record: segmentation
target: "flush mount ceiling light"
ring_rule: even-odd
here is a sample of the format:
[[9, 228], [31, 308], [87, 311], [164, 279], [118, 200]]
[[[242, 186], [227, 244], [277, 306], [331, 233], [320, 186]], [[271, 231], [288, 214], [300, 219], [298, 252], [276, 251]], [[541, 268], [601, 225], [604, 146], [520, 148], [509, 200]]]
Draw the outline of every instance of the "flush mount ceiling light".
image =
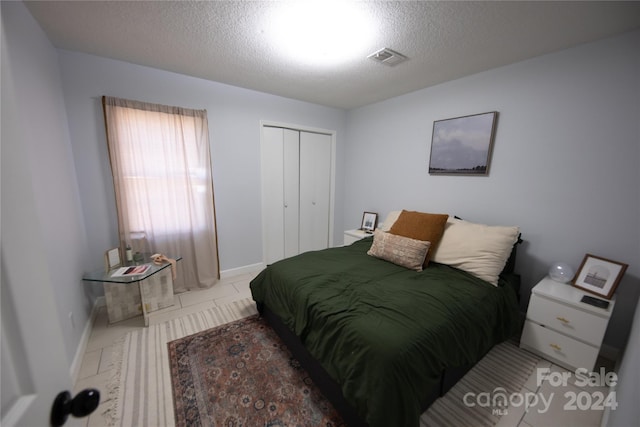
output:
[[368, 56], [368, 58], [385, 65], [392, 66], [396, 65], [409, 59], [405, 56], [388, 48], [384, 48], [375, 52]]
[[278, 52], [299, 62], [316, 66], [321, 65], [333, 65], [342, 63], [362, 56], [370, 46], [370, 42], [373, 36], [373, 26], [364, 7], [367, 3], [357, 2], [331, 1], [300, 1], [276, 3], [278, 7], [269, 20], [269, 32], [271, 40]]

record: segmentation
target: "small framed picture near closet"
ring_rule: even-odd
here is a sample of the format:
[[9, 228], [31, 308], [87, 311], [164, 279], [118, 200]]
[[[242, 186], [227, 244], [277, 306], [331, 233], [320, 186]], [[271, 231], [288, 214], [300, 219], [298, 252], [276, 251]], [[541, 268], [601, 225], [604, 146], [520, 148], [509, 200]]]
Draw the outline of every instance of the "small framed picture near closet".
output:
[[377, 224], [377, 220], [378, 214], [376, 213], [368, 212], [364, 212], [360, 229], [366, 232], [373, 232], [375, 229]]

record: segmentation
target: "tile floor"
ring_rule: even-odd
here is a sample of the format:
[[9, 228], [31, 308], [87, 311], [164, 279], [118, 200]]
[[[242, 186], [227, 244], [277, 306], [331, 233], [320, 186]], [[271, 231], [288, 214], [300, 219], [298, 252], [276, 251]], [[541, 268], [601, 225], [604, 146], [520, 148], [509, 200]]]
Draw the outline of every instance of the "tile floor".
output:
[[[576, 379], [575, 372], [571, 372], [546, 360], [542, 359], [520, 391], [519, 396], [530, 396], [530, 407], [526, 411], [526, 404], [513, 400], [515, 404], [509, 407], [495, 427], [600, 427], [604, 411], [590, 409], [601, 394], [605, 398], [609, 393], [609, 388], [604, 386], [583, 385], [585, 381]], [[598, 358], [596, 372], [603, 366], [607, 372], [613, 371], [613, 363], [605, 359]], [[543, 369], [549, 369], [546, 377]]]
[[[552, 373], [549, 379], [538, 381], [536, 370], [522, 388], [521, 395], [535, 394], [549, 402], [548, 406], [539, 400], [538, 405], [526, 411], [524, 405], [514, 405], [508, 408], [496, 427], [547, 427], [600, 426], [603, 411], [592, 410], [565, 410], [564, 406], [571, 403], [566, 396], [578, 396], [583, 399], [575, 404], [583, 404], [594, 396], [596, 391], [600, 391], [607, 395], [608, 389], [601, 387], [579, 387], [570, 381], [565, 385], [552, 384], [550, 380], [559, 378], [566, 370], [542, 359], [536, 368], [549, 368]], [[108, 323], [106, 307], [102, 306], [98, 308], [78, 378], [74, 388], [74, 394], [83, 389], [90, 387], [101, 391], [101, 405], [90, 417], [80, 419], [70, 418], [66, 426], [98, 427], [107, 425], [107, 420], [103, 414], [107, 404], [107, 385], [110, 378], [110, 364], [113, 347], [116, 340], [131, 331], [145, 327], [141, 316], [112, 324]], [[200, 311], [215, 306], [220, 306], [235, 300], [250, 297], [249, 283], [255, 274], [246, 274], [223, 279], [211, 289], [188, 292], [176, 295], [174, 306], [153, 313], [150, 317], [150, 324], [158, 323]], [[601, 365], [607, 366], [607, 371], [611, 370], [607, 361], [599, 361]]]
[[[107, 406], [107, 387], [111, 374], [110, 370], [111, 358], [114, 343], [126, 334], [134, 330], [144, 328], [144, 320], [141, 316], [109, 324], [105, 306], [100, 306], [97, 311], [80, 370], [74, 389], [74, 394], [86, 388], [97, 388], [101, 394], [101, 406], [87, 418], [70, 418], [66, 426], [100, 427], [107, 425], [107, 420], [103, 414]], [[216, 306], [221, 306], [236, 300], [251, 297], [249, 282], [256, 274], [245, 274], [222, 279], [210, 289], [187, 292], [175, 295], [173, 306], [151, 313], [149, 317], [149, 324], [155, 324], [201, 311]], [[163, 427], [161, 426], [144, 426], [148, 427]]]

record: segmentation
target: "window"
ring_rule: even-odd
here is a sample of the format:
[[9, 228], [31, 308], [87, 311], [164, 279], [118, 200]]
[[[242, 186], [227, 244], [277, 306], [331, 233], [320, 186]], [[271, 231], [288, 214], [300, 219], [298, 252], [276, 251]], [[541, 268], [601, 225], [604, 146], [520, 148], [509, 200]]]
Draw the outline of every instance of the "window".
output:
[[[216, 244], [214, 204], [207, 116], [205, 110], [193, 110], [107, 97], [103, 97], [107, 136], [116, 200], [121, 245], [134, 244], [134, 250], [164, 253], [168, 256], [182, 255], [186, 281], [194, 281], [193, 285], [185, 282], [186, 288], [211, 286], [218, 278], [218, 264]], [[134, 236], [144, 236], [146, 240], [145, 247]], [[199, 258], [201, 265], [194, 265]]]

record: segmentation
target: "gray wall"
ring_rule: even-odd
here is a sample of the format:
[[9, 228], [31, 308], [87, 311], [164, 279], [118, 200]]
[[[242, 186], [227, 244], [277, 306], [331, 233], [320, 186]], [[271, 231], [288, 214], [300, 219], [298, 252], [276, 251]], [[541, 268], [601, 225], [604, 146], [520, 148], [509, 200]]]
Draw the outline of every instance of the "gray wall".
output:
[[[57, 52], [21, 2], [2, 2], [3, 35], [2, 54], [2, 246], [2, 303], [15, 305], [15, 301], [8, 302], [13, 297], [17, 298], [28, 289], [31, 295], [26, 296], [34, 301], [29, 315], [39, 331], [61, 328], [53, 337], [62, 336], [68, 365], [72, 364], [91, 308], [85, 285], [81, 279], [87, 260], [87, 243], [65, 111]], [[51, 318], [36, 308], [54, 294], [57, 318]], [[56, 350], [43, 338], [41, 351], [49, 351], [53, 362]], [[20, 336], [15, 324], [2, 325], [11, 335]], [[74, 323], [69, 320], [69, 313], [73, 313]]]
[[[469, 220], [495, 225], [519, 225], [525, 242], [519, 250], [517, 267], [523, 278], [522, 310], [526, 309], [530, 288], [542, 278], [554, 261], [565, 261], [577, 269], [585, 254], [589, 253], [629, 264], [629, 268], [618, 289], [617, 306], [604, 342], [619, 349], [626, 339], [640, 289], [640, 80], [640, 31], [631, 33], [499, 68], [348, 112], [345, 188], [345, 226], [358, 227], [363, 211], [379, 212], [384, 217], [388, 211], [404, 208], [453, 214]], [[432, 176], [427, 173], [433, 121], [494, 110], [500, 112], [489, 177]]]
[[[221, 270], [228, 270], [262, 262], [261, 193], [260, 166], [260, 120], [269, 120], [337, 131], [337, 182], [342, 182], [345, 115], [343, 110], [329, 108], [186, 76], [99, 57], [62, 50], [59, 54], [64, 86], [64, 93], [72, 142], [88, 236], [91, 262], [98, 267], [105, 249], [117, 244], [117, 228], [111, 172], [109, 166], [100, 97], [106, 95], [198, 109], [204, 109], [208, 111]], [[335, 240], [342, 242], [342, 187], [338, 186], [336, 194]]]

